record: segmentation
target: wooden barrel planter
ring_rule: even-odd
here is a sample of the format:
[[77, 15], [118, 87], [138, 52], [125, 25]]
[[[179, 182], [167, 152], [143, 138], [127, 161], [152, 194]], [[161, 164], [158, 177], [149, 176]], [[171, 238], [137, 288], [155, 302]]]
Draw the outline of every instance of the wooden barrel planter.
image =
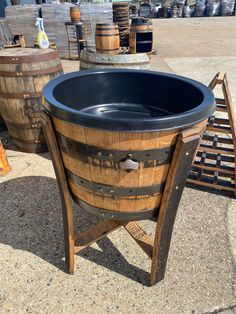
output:
[[70, 7], [70, 14], [71, 22], [78, 23], [76, 22], [80, 22], [80, 8], [77, 6], [72, 6], [74, 7]]
[[153, 41], [153, 29], [152, 24], [150, 20], [145, 18], [134, 18], [136, 19], [132, 19], [129, 38], [130, 53], [134, 54], [137, 53], [147, 53], [152, 51]]
[[37, 114], [41, 111], [42, 95], [42, 90], [45, 84], [63, 72], [59, 56], [57, 51], [51, 49], [13, 48], [13, 49], [0, 51], [0, 112], [7, 126], [10, 135], [13, 141], [19, 150], [34, 153], [47, 151], [47, 147]]
[[111, 68], [119, 68], [138, 69], [149, 70], [150, 68], [150, 59], [147, 54], [127, 54], [109, 55], [93, 53], [85, 50], [81, 50], [80, 61], [80, 70], [96, 69]]
[[120, 49], [120, 44], [119, 29], [117, 24], [109, 23], [97, 23], [96, 26], [95, 40], [96, 44], [96, 49], [97, 53], [115, 55], [113, 54], [118, 54]]
[[214, 112], [215, 108], [213, 93], [205, 86], [195, 81], [174, 75], [138, 70], [120, 70], [87, 71], [75, 72], [61, 76], [48, 83], [44, 89], [44, 108], [51, 116], [71, 195], [78, 204], [85, 210], [95, 215], [112, 219], [125, 220], [136, 220], [149, 219], [157, 215], [162, 199], [162, 195], [178, 137], [182, 130], [203, 129], [206, 123], [206, 119]]

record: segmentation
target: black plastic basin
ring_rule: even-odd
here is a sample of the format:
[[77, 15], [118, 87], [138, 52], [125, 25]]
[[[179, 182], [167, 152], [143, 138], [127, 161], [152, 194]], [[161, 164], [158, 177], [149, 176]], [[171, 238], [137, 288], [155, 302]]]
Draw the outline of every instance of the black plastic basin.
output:
[[43, 90], [45, 100], [43, 105], [50, 114], [61, 119], [88, 127], [106, 129], [104, 130], [139, 132], [140, 131], [154, 131], [188, 127], [205, 119], [211, 115], [215, 109], [214, 95], [210, 89], [204, 85], [196, 81], [180, 76], [169, 74], [156, 72], [136, 70], [125, 70], [116, 69], [112, 70], [84, 71], [75, 72], [63, 75], [54, 79], [47, 84]]

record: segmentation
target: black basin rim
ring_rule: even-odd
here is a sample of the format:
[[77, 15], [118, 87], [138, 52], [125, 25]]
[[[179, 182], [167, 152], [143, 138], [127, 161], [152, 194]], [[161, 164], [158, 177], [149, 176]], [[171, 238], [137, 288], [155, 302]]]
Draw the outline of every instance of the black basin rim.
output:
[[[68, 73], [55, 78], [48, 83], [43, 90], [43, 95], [46, 101], [43, 102], [43, 108], [53, 116], [71, 123], [78, 124], [86, 127], [102, 129], [110, 131], [125, 131], [134, 132], [157, 131], [170, 130], [183, 128], [183, 129], [200, 122], [209, 117], [215, 110], [215, 104], [214, 95], [208, 87], [197, 81], [181, 76], [167, 73], [141, 70], [121, 69], [101, 69], [97, 70], [85, 70]], [[90, 114], [76, 110], [59, 102], [54, 96], [53, 93], [54, 89], [61, 83], [74, 78], [100, 74], [113, 73], [119, 73], [141, 73], [161, 76], [173, 79], [178, 79], [196, 88], [203, 94], [204, 98], [201, 104], [191, 110], [165, 117], [142, 119], [137, 120], [123, 119], [118, 119], [94, 116]]]

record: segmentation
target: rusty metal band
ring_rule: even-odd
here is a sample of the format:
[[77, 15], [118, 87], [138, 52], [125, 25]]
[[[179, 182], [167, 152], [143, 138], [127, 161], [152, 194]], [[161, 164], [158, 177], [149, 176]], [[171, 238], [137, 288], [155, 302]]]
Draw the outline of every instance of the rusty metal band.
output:
[[132, 221], [152, 219], [153, 217], [157, 216], [159, 208], [150, 209], [139, 211], [133, 212], [129, 212], [121, 210], [119, 212], [93, 206], [81, 200], [76, 196], [73, 193], [72, 196], [75, 202], [83, 209], [87, 212], [94, 215], [104, 218], [116, 220]]
[[40, 129], [42, 125], [41, 122], [23, 123], [25, 124], [21, 123], [23, 124], [16, 123], [9, 121], [4, 118], [4, 120], [7, 126], [10, 127], [11, 127], [19, 129]]
[[132, 159], [141, 162], [145, 162], [143, 167], [152, 167], [159, 166], [164, 164], [168, 164], [171, 160], [175, 146], [174, 145], [164, 148], [149, 150], [135, 151], [131, 150], [127, 151], [119, 150], [106, 150], [102, 148], [85, 144], [71, 139], [66, 137], [60, 133], [56, 132], [58, 143], [62, 151], [67, 154], [71, 156], [76, 158], [85, 160], [89, 157], [99, 160], [104, 161], [116, 162], [117, 163], [127, 158], [131, 153]]
[[11, 99], [24, 99], [37, 98], [41, 98], [42, 96], [42, 92], [25, 92], [23, 93], [0, 93], [0, 98]]
[[156, 185], [151, 186], [135, 187], [123, 187], [107, 185], [102, 184], [88, 181], [76, 175], [70, 171], [66, 169], [67, 178], [70, 179], [75, 182], [80, 186], [94, 192], [104, 195], [117, 197], [134, 196], [139, 196], [152, 195], [163, 192], [164, 187], [165, 183], [164, 182]]
[[115, 36], [119, 36], [119, 31], [118, 33], [108, 34], [97, 34], [94, 36], [99, 37], [106, 37]]
[[0, 64], [15, 64], [28, 63], [45, 61], [57, 58], [59, 59], [59, 55], [57, 51], [53, 50], [55, 51], [53, 51], [39, 55], [18, 56], [0, 56]]
[[41, 70], [29, 71], [22, 71], [14, 72], [4, 71], [0, 71], [0, 76], [7, 77], [20, 77], [37, 76], [50, 74], [61, 71], [62, 70], [62, 66], [61, 64], [54, 67], [46, 69]]

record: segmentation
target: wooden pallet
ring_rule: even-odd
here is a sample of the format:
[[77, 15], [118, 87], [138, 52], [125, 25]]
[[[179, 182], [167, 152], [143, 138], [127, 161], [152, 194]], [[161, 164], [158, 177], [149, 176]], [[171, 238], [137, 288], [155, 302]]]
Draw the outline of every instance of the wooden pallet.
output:
[[200, 143], [194, 162], [187, 178], [187, 182], [200, 186], [210, 187], [215, 189], [236, 192], [236, 187], [235, 183], [236, 179], [235, 158], [236, 150], [236, 136], [235, 132], [236, 128], [236, 110], [233, 106], [226, 73], [222, 73], [218, 72], [209, 85], [209, 86], [213, 91], [217, 85], [222, 88], [223, 98], [216, 98], [216, 103], [217, 105], [215, 113], [209, 118], [207, 126]]

